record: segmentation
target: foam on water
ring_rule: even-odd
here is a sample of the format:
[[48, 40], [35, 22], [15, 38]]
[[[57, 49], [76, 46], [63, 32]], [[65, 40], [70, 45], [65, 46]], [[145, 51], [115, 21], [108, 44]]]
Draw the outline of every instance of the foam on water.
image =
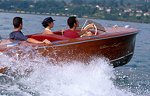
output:
[[91, 61], [89, 65], [86, 65], [80, 62], [75, 61], [67, 63], [62, 61], [59, 65], [55, 65], [47, 60], [47, 58], [42, 57], [38, 57], [33, 60], [29, 59], [23, 60], [18, 60], [14, 61], [9, 57], [5, 55], [1, 54], [2, 59], [0, 59], [0, 63], [6, 66], [8, 66], [12, 68], [8, 70], [7, 75], [5, 74], [0, 76], [0, 95], [22, 96], [135, 96], [135, 94], [131, 93], [129, 90], [125, 89], [121, 89], [116, 86], [113, 82], [113, 79], [115, 79], [114, 70], [113, 66], [109, 66], [109, 62], [102, 58], [98, 58]]

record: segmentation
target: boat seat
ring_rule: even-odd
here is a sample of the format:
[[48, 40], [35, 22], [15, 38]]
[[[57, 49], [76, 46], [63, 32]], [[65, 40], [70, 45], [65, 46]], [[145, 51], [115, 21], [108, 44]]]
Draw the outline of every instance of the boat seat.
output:
[[43, 34], [32, 34], [34, 35], [29, 35], [26, 37], [31, 38], [41, 41], [44, 41], [42, 40], [47, 39], [52, 42], [55, 41], [66, 40], [70, 38], [68, 38], [60, 35], [52, 34], [45, 34], [47, 35]]

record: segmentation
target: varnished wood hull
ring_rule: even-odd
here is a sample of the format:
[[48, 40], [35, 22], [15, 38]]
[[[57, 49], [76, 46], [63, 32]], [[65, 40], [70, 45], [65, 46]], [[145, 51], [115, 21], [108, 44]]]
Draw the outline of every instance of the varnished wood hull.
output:
[[110, 60], [110, 61], [115, 67], [123, 65], [129, 62], [132, 57], [132, 56], [134, 52], [134, 48], [135, 44], [136, 34], [129, 34], [131, 35], [120, 36], [122, 37], [104, 38], [91, 39], [84, 41], [74, 42], [62, 44], [60, 44], [50, 47], [51, 46], [47, 47], [39, 48], [36, 50], [44, 56], [48, 56], [52, 58], [53, 60], [60, 61], [65, 61], [69, 62], [73, 60], [79, 61], [87, 63], [91, 60], [98, 57], [104, 57]]

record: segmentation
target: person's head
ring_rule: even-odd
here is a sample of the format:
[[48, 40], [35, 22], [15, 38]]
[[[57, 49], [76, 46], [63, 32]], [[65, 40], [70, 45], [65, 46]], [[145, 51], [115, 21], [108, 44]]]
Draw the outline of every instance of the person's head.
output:
[[54, 20], [50, 17], [48, 17], [44, 19], [42, 23], [43, 27], [46, 27], [44, 28], [48, 27], [52, 28], [54, 25], [54, 23], [52, 23], [56, 20]]
[[21, 17], [14, 17], [13, 20], [13, 24], [14, 28], [18, 28], [22, 29], [23, 22]]
[[68, 18], [67, 23], [69, 27], [69, 28], [78, 27], [78, 21], [76, 17], [74, 16], [72, 16]]

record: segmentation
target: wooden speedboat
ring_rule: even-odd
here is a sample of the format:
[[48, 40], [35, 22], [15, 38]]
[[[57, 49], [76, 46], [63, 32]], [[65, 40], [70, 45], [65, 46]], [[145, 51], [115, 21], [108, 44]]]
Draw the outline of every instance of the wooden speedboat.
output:
[[[7, 40], [7, 43], [4, 39], [3, 44], [1, 41], [0, 48], [0, 52], [10, 55], [10, 56], [14, 56], [16, 53], [21, 55], [30, 54], [31, 57], [36, 56], [35, 54], [49, 57], [51, 61], [52, 60], [56, 62], [60, 62], [62, 61], [69, 62], [75, 60], [75, 61], [79, 61], [87, 63], [94, 58], [100, 57], [104, 57], [110, 60], [111, 64], [115, 67], [123, 65], [128, 63], [132, 57], [134, 52], [135, 43], [136, 37], [137, 32], [138, 34], [138, 30], [133, 28], [116, 27], [112, 28], [105, 28], [106, 32], [100, 33], [100, 31], [96, 31], [99, 33], [97, 35], [86, 37], [72, 39], [62, 36], [62, 32], [58, 31], [51, 35], [35, 34], [28, 35], [28, 37], [30, 37], [38, 40], [42, 40], [47, 39], [49, 40], [53, 43], [48, 45], [46, 44], [34, 44], [28, 43], [24, 41], [20, 41], [16, 43], [16, 41]], [[27, 49], [28, 47], [28, 51], [26, 51]], [[34, 52], [34, 56], [33, 54], [32, 52]]]

